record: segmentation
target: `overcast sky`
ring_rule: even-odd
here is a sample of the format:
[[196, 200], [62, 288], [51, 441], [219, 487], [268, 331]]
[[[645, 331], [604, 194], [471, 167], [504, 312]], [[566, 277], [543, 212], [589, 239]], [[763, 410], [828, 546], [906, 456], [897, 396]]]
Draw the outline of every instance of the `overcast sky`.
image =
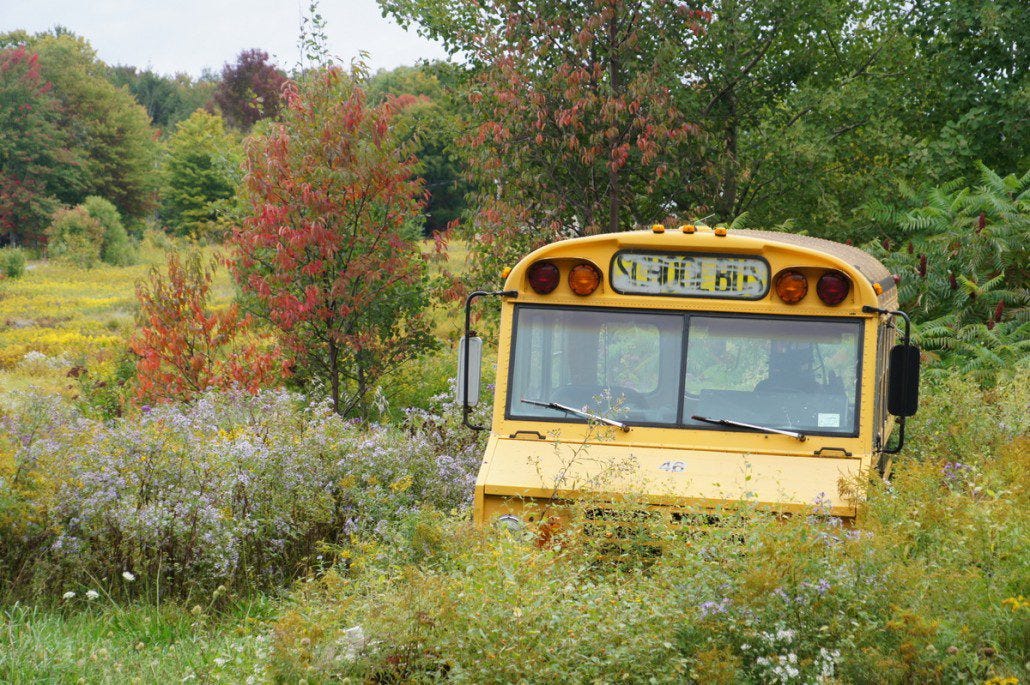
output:
[[[169, 74], [185, 71], [196, 78], [206, 67], [216, 71], [246, 48], [264, 48], [280, 66], [288, 69], [299, 62], [298, 40], [300, 19], [310, 0], [47, 0], [0, 0], [0, 33], [19, 28], [34, 33], [59, 24], [88, 39], [102, 60], [110, 64], [127, 64]], [[326, 21], [330, 52], [348, 62], [362, 50], [370, 52], [369, 65], [373, 70], [447, 56], [442, 47], [418, 36], [414, 30], [404, 31], [392, 21], [382, 17], [375, 0], [321, 0], [319, 9]]]

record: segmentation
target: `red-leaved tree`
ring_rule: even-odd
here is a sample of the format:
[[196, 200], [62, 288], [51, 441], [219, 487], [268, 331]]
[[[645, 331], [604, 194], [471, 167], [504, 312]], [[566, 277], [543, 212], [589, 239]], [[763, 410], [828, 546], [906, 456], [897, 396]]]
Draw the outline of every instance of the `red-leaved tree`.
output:
[[332, 67], [310, 73], [300, 85], [288, 85], [282, 119], [265, 135], [248, 139], [244, 195], [250, 214], [233, 234], [233, 270], [242, 289], [253, 298], [256, 309], [278, 329], [292, 354], [299, 378], [327, 386], [335, 408], [340, 414], [367, 414], [380, 379], [408, 359], [434, 344], [424, 312], [428, 304], [426, 268], [417, 243], [424, 192], [414, 173], [415, 163], [408, 144], [398, 140], [390, 125], [399, 103], [391, 100], [372, 108], [359, 83], [361, 76]]
[[262, 50], [251, 49], [242, 51], [234, 64], [226, 64], [223, 68], [220, 81], [214, 94], [214, 99], [220, 108], [224, 119], [231, 125], [246, 132], [260, 119], [274, 117], [278, 114], [282, 103], [281, 90], [288, 77], [270, 61], [268, 53]]
[[495, 282], [501, 265], [510, 265], [534, 247], [559, 237], [625, 230], [637, 224], [664, 219], [669, 210], [666, 189], [694, 182], [689, 164], [683, 164], [683, 148], [698, 130], [677, 105], [674, 97], [684, 78], [676, 49], [693, 22], [679, 3], [650, 0], [482, 0], [473, 4], [414, 0], [379, 0], [383, 10], [403, 22], [414, 21], [453, 50], [461, 50], [474, 68], [469, 90], [474, 126], [466, 140], [480, 196], [472, 229], [475, 282]]
[[251, 317], [241, 315], [235, 303], [218, 310], [212, 309], [208, 302], [214, 268], [205, 266], [198, 254], [191, 255], [183, 262], [173, 253], [168, 256], [166, 277], [155, 266], [146, 279], [137, 284], [136, 292], [140, 307], [140, 325], [130, 342], [130, 349], [138, 358], [134, 398], [138, 403], [188, 400], [211, 388], [226, 389], [237, 387], [254, 393], [280, 379], [284, 369], [279, 351], [272, 345], [264, 344], [250, 332]]

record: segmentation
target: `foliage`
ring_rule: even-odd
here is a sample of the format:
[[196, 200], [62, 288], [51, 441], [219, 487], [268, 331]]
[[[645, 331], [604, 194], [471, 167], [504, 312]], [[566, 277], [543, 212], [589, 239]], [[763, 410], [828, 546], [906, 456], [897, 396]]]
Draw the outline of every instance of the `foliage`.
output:
[[266, 349], [249, 335], [250, 317], [241, 315], [235, 303], [215, 312], [208, 303], [214, 268], [205, 265], [198, 253], [189, 254], [184, 262], [173, 252], [168, 255], [166, 276], [153, 266], [147, 279], [137, 284], [136, 292], [140, 307], [138, 328], [129, 342], [130, 349], [138, 357], [135, 399], [139, 402], [164, 402], [189, 400], [211, 388], [239, 387], [253, 393], [277, 380], [282, 369], [276, 348]]
[[168, 153], [164, 160], [164, 179], [162, 193], [161, 215], [176, 234], [198, 238], [219, 237], [222, 232], [219, 220], [235, 196], [239, 181], [242, 152], [238, 138], [225, 130], [221, 116], [197, 110], [177, 126], [167, 145]]
[[369, 102], [376, 105], [393, 97], [412, 102], [399, 113], [397, 126], [403, 130], [401, 136], [411, 136], [415, 145], [413, 152], [418, 160], [418, 175], [427, 192], [423, 234], [428, 236], [437, 231], [444, 231], [458, 220], [466, 210], [466, 195], [470, 192], [465, 161], [468, 152], [458, 142], [467, 121], [466, 107], [456, 92], [459, 73], [456, 66], [439, 62], [410, 67], [402, 66], [389, 71], [378, 71], [367, 84]]
[[415, 241], [422, 191], [413, 174], [414, 165], [408, 146], [395, 139], [390, 127], [396, 109], [391, 102], [369, 107], [357, 78], [331, 66], [310, 76], [300, 87], [289, 87], [282, 121], [248, 141], [245, 186], [249, 215], [233, 235], [233, 269], [239, 283], [261, 312], [284, 336], [301, 379], [325, 383], [337, 412], [368, 414], [378, 381], [400, 364], [433, 345], [423, 311], [428, 304], [425, 266]]
[[136, 262], [135, 252], [126, 232], [116, 207], [104, 198], [90, 195], [79, 207], [58, 210], [46, 232], [48, 242], [47, 252], [52, 257], [70, 262], [81, 268], [91, 269], [101, 261], [116, 266], [128, 266]]
[[[85, 40], [63, 31], [26, 37], [28, 48], [39, 55], [40, 75], [53, 86], [53, 94], [60, 106], [60, 126], [67, 136], [76, 164], [74, 182], [56, 186], [51, 190], [62, 203], [73, 205], [82, 202], [86, 196], [95, 195], [108, 199], [117, 206], [123, 217], [140, 219], [153, 208], [154, 166], [157, 151], [146, 112], [129, 93], [116, 87], [106, 79], [106, 66], [96, 58], [95, 52]], [[0, 44], [6, 40], [0, 35]]]
[[[815, 501], [809, 515], [781, 519], [753, 510], [715, 512], [719, 523], [671, 522], [640, 516], [633, 502], [602, 505], [635, 524], [616, 535], [627, 546], [622, 554], [596, 528], [574, 527], [565, 536], [524, 539], [495, 530], [474, 530], [466, 521], [437, 514], [417, 514], [394, 527], [385, 541], [347, 548], [346, 562], [295, 591], [296, 600], [278, 620], [272, 638], [271, 673], [280, 679], [485, 682], [626, 680], [632, 682], [981, 682], [993, 677], [1025, 678], [1027, 614], [1025, 481], [1029, 368], [988, 394], [966, 379], [952, 378], [934, 386], [911, 430], [920, 453], [897, 463], [893, 483], [872, 483], [857, 527], [843, 527]], [[661, 554], [641, 558], [636, 543], [661, 544]]]
[[1027, 238], [1030, 234], [1029, 174], [1002, 177], [981, 165], [980, 186], [968, 187], [960, 179], [937, 187], [908, 192], [904, 204], [869, 203], [865, 208], [865, 215], [883, 237], [868, 246], [899, 278], [900, 306], [917, 320], [917, 342], [948, 365], [976, 373], [985, 381], [1024, 358], [1030, 348], [1030, 296], [1027, 279]]
[[206, 72], [201, 78], [195, 80], [186, 74], [180, 73], [173, 76], [158, 74], [149, 69], [138, 69], [132, 66], [120, 65], [109, 68], [108, 78], [115, 86], [127, 88], [139, 104], [146, 109], [153, 126], [164, 132], [170, 131], [180, 122], [186, 119], [195, 111], [206, 106], [212, 99], [218, 80], [211, 74]]
[[114, 205], [105, 199], [97, 196], [90, 196], [85, 199], [82, 206], [90, 216], [99, 222], [103, 230], [103, 237], [100, 248], [100, 257], [103, 262], [116, 266], [128, 266], [134, 264], [137, 258], [134, 250], [117, 209]]
[[1003, 0], [986, 4], [975, 0], [959, 0], [946, 3], [920, 3], [913, 6], [913, 15], [906, 30], [918, 48], [921, 85], [913, 95], [934, 106], [916, 105], [921, 115], [913, 121], [928, 140], [919, 163], [924, 164], [931, 180], [941, 182], [959, 175], [974, 175], [978, 160], [995, 169], [1025, 169], [1030, 161], [1030, 131], [1025, 113], [1030, 102], [1030, 60], [1025, 49], [1026, 36], [1030, 33], [1030, 8], [1017, 0]]
[[8, 278], [10, 279], [19, 278], [24, 275], [26, 263], [26, 257], [23, 249], [11, 247], [0, 248], [0, 278]]
[[0, 242], [40, 244], [43, 231], [57, 205], [55, 194], [57, 187], [75, 184], [76, 155], [68, 147], [68, 133], [59, 126], [60, 110], [51, 85], [41, 74], [38, 55], [21, 46], [0, 50], [0, 128], [4, 133], [0, 138]]
[[671, 56], [687, 22], [676, 5], [638, 0], [608, 0], [590, 3], [518, 2], [495, 0], [483, 4], [469, 25], [462, 26], [455, 37], [482, 69], [475, 74], [470, 98], [476, 118], [468, 143], [475, 153], [475, 167], [485, 183], [497, 179], [503, 199], [526, 208], [534, 223], [574, 230], [579, 234], [623, 229], [657, 211], [646, 204], [664, 175], [677, 170], [671, 152], [697, 130], [674, 104], [672, 91], [679, 76]]
[[105, 232], [101, 223], [88, 212], [83, 205], [69, 209], [59, 209], [53, 216], [52, 222], [46, 231], [47, 243], [47, 253], [51, 257], [69, 262], [80, 268], [86, 269], [93, 268], [100, 261], [102, 244]]
[[[413, 411], [400, 427], [364, 426], [340, 418], [326, 403], [306, 404], [301, 397], [275, 391], [256, 394], [207, 393], [192, 404], [161, 405], [105, 424], [82, 417], [68, 405], [42, 395], [22, 394], [0, 426], [0, 576], [14, 594], [78, 592], [94, 587], [117, 597], [179, 597], [223, 585], [233, 592], [278, 586], [317, 565], [324, 541], [346, 542], [351, 534], [371, 535], [385, 530], [389, 522], [424, 505], [446, 509], [467, 504], [482, 446], [472, 434], [456, 432], [455, 406], [437, 407], [448, 413]], [[122, 581], [125, 570], [136, 576], [132, 583]]]
[[259, 119], [276, 117], [283, 103], [282, 90], [288, 78], [281, 70], [269, 61], [269, 53], [258, 49], [242, 50], [234, 64], [226, 64], [223, 68], [220, 79], [214, 93], [214, 99], [227, 123], [242, 131], [248, 131]]

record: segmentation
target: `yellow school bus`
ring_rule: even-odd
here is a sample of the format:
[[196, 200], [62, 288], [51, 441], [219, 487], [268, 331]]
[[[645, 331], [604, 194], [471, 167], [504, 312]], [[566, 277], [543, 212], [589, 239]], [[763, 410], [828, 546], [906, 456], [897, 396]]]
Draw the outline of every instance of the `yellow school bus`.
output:
[[[904, 418], [916, 412], [919, 351], [908, 342], [908, 317], [897, 309], [897, 282], [879, 261], [858, 248], [817, 238], [769, 231], [658, 225], [648, 229], [554, 242], [527, 255], [507, 273], [504, 291], [471, 293], [466, 303], [466, 333], [459, 347], [458, 393], [470, 428], [469, 410], [478, 400], [482, 341], [469, 330], [473, 301], [488, 294], [501, 298], [495, 395], [489, 438], [474, 492], [474, 520], [479, 524], [498, 522], [511, 528], [532, 527], [536, 511], [583, 497], [615, 501], [630, 496], [655, 510], [718, 511], [745, 501], [778, 512], [808, 511], [816, 501], [833, 516], [855, 517], [860, 480], [885, 469], [904, 439]], [[904, 343], [894, 343], [903, 328]]]

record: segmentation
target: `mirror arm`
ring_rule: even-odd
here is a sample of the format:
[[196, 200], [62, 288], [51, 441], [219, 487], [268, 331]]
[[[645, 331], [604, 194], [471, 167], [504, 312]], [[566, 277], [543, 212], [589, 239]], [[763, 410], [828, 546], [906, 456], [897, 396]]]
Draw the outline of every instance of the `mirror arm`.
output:
[[469, 419], [471, 408], [469, 404], [469, 388], [470, 340], [475, 334], [471, 329], [471, 311], [474, 300], [486, 296], [517, 297], [519, 292], [513, 290], [489, 291], [477, 290], [468, 295], [465, 302], [465, 324], [464, 329], [465, 343], [463, 353], [463, 370], [462, 387], [464, 391], [462, 395], [462, 424], [470, 429], [478, 431], [485, 430], [485, 428], [471, 423]]
[[[898, 310], [891, 310], [883, 309], [867, 305], [862, 307], [863, 313], [876, 313], [888, 315], [896, 315], [902, 317], [904, 321], [904, 336], [903, 343], [906, 347], [910, 345], [911, 333], [911, 325], [910, 318], [905, 312]], [[905, 433], [906, 417], [898, 417], [898, 444], [893, 448], [887, 449], [886, 446], [880, 450], [881, 454], [895, 454], [900, 453], [904, 445]], [[905, 379], [907, 382], [907, 373]]]

